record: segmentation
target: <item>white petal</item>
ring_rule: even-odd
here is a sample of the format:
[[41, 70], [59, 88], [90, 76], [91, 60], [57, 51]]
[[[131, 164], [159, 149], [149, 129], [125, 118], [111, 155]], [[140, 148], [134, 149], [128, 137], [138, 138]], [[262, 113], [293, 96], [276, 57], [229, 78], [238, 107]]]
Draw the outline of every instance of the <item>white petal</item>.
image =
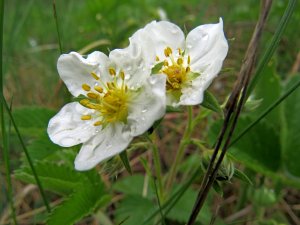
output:
[[128, 119], [128, 123], [130, 127], [132, 136], [137, 136], [142, 134], [150, 128], [156, 120], [160, 119], [165, 113], [166, 102], [165, 89], [166, 75], [153, 75], [147, 79], [147, 84], [143, 87], [142, 87], [138, 95], [130, 104]]
[[[151, 70], [150, 61], [148, 60], [150, 52], [146, 54], [141, 47], [136, 41], [130, 41], [130, 45], [124, 49], [118, 49], [111, 51], [109, 57], [113, 63], [117, 65], [118, 69], [124, 71], [125, 75], [126, 84], [130, 87], [134, 87], [139, 86], [144, 83], [145, 83], [146, 79], [150, 76]], [[151, 58], [156, 58], [153, 51], [153, 57], [149, 57]]]
[[53, 142], [59, 145], [64, 147], [68, 147], [76, 145], [84, 142], [91, 138], [94, 135], [96, 127], [92, 124], [96, 121], [90, 120], [85, 121], [81, 120], [81, 115], [91, 115], [93, 112], [93, 110], [85, 108], [76, 102], [65, 105], [49, 122], [47, 131], [50, 138]]
[[161, 60], [165, 58], [164, 53], [164, 48], [169, 47], [175, 51], [179, 48], [184, 49], [184, 35], [181, 29], [176, 25], [172, 23], [165, 21], [155, 22], [157, 21], [152, 21], [151, 23], [147, 24], [144, 28], [139, 30], [131, 37], [131, 41], [135, 41], [140, 44], [142, 49], [147, 53], [149, 58], [154, 62], [156, 56], [158, 56]]
[[202, 103], [204, 95], [204, 92], [209, 86], [213, 80], [213, 79], [219, 71], [222, 66], [223, 61], [221, 60], [216, 60], [213, 64], [209, 65], [201, 75], [194, 80], [192, 82], [189, 86], [182, 89], [182, 94], [179, 101], [178, 105], [197, 105]]
[[109, 125], [104, 129], [100, 131], [92, 138], [83, 144], [83, 145], [75, 160], [75, 168], [78, 170], [88, 170], [92, 168], [102, 161], [122, 152], [129, 144], [133, 138], [129, 135], [129, 131], [125, 129], [124, 125], [120, 124], [116, 124], [114, 125]]
[[[223, 22], [221, 18], [218, 24], [208, 24], [199, 26], [192, 30], [188, 35], [186, 41], [186, 51], [189, 56], [190, 54], [191, 62], [191, 70], [194, 72], [203, 72], [206, 68], [210, 66], [210, 77], [211, 76], [215, 77], [221, 68], [220, 61], [223, 61], [227, 54], [228, 50], [228, 44], [223, 31]], [[211, 68], [215, 66], [215, 69], [211, 70]]]
[[81, 94], [85, 94], [85, 91], [82, 90], [82, 84], [87, 84], [93, 87], [96, 81], [91, 75], [91, 72], [95, 72], [99, 77], [101, 73], [101, 79], [105, 81], [106, 77], [110, 77], [108, 75], [107, 65], [110, 63], [108, 57], [104, 54], [100, 52], [94, 52], [90, 54], [87, 58], [84, 58], [79, 54], [75, 52], [70, 53], [61, 55], [58, 60], [57, 66], [60, 76], [73, 96], [77, 96]]

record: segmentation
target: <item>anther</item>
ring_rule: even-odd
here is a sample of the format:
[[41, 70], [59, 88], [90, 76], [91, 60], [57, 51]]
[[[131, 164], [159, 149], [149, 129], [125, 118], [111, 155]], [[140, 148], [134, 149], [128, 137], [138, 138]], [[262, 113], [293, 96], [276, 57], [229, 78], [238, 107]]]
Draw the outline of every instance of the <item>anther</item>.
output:
[[125, 73], [122, 71], [120, 71], [119, 75], [123, 81], [125, 78]]
[[168, 47], [164, 49], [164, 53], [166, 57], [169, 57], [172, 53], [172, 49], [169, 47]]
[[102, 122], [100, 121], [98, 121], [93, 124], [94, 126], [98, 126], [102, 125]]
[[94, 86], [94, 88], [97, 92], [102, 93], [103, 93], [103, 88], [99, 86]]
[[190, 72], [190, 67], [187, 67], [186, 69], [186, 73]]
[[115, 76], [116, 74], [116, 73], [115, 69], [111, 67], [110, 69], [109, 67], [109, 71], [110, 75]]
[[169, 66], [168, 60], [167, 62], [165, 59], [164, 64], [165, 67]]
[[81, 115], [81, 120], [90, 120], [91, 119], [91, 115], [83, 115], [82, 117]]
[[190, 60], [191, 62], [190, 56], [188, 56], [188, 61], [187, 59], [188, 66], [190, 64]]
[[90, 91], [91, 87], [87, 84], [83, 84], [82, 86], [83, 90], [88, 91]]
[[179, 55], [182, 55], [182, 51], [179, 47], [178, 50]]
[[89, 104], [89, 100], [87, 99], [82, 99], [81, 101], [80, 99], [80, 104], [85, 106], [85, 105]]
[[177, 64], [180, 65], [184, 64], [183, 63], [183, 59], [182, 58], [178, 58], [177, 60]]
[[97, 74], [95, 72], [91, 72], [92, 77], [96, 80], [99, 80], [100, 79], [98, 75], [97, 77]]
[[91, 92], [87, 94], [88, 97], [94, 99], [96, 99], [100, 96], [96, 93], [93, 93]]
[[158, 56], [157, 55], [155, 60], [157, 61], [161, 61], [160, 60]]

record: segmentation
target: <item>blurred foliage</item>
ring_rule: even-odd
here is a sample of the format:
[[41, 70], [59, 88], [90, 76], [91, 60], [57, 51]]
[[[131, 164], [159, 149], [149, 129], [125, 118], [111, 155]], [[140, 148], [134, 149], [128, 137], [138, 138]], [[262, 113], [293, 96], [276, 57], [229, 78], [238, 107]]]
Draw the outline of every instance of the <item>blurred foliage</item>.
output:
[[[155, 191], [149, 183], [146, 194], [143, 191], [146, 183], [144, 175], [122, 176], [113, 184], [111, 189], [104, 187], [111, 185], [112, 177], [104, 179], [95, 169], [87, 173], [76, 172], [73, 167], [73, 162], [79, 146], [67, 149], [63, 149], [50, 141], [46, 133], [47, 122], [70, 96], [60, 83], [56, 68], [56, 62], [59, 55], [57, 34], [52, 8], [52, 1], [32, 0], [6, 0], [4, 32], [4, 62], [5, 94], [13, 103], [13, 114], [27, 145], [29, 153], [33, 159], [44, 187], [57, 198], [63, 198], [63, 203], [55, 209], [48, 218], [49, 224], [69, 224], [95, 212], [113, 213], [114, 220], [125, 224], [137, 224], [157, 209]], [[178, 25], [187, 32], [200, 24], [217, 22], [219, 17], [223, 17], [225, 33], [229, 40], [230, 49], [224, 68], [231, 68], [219, 77], [221, 86], [212, 90], [214, 95], [209, 94], [205, 102], [207, 108], [220, 112], [219, 99], [225, 99], [235, 80], [256, 21], [260, 6], [257, 0], [236, 1], [180, 0], [66, 0], [56, 1], [56, 5], [63, 52], [77, 51], [95, 42], [103, 40], [102, 44], [92, 47], [89, 51], [98, 50], [108, 53], [111, 49], [125, 47], [128, 43], [128, 38], [138, 29], [153, 20], [168, 19]], [[300, 188], [298, 160], [300, 156], [299, 131], [299, 90], [298, 90], [240, 140], [230, 150], [228, 158], [241, 164], [250, 174], [248, 178], [242, 171], [236, 169], [234, 177], [246, 182], [241, 193], [234, 193], [241, 201], [241, 207], [249, 202], [254, 204], [256, 212], [260, 215], [262, 210], [275, 205], [282, 199], [281, 192], [285, 185]], [[236, 134], [249, 124], [287, 89], [298, 77], [291, 77], [290, 71], [300, 47], [300, 41], [297, 29], [300, 23], [300, 8], [298, 4], [292, 19], [284, 34], [276, 53], [267, 67], [251, 98], [255, 102], [241, 115]], [[180, 167], [181, 181], [185, 181], [197, 167], [201, 158], [201, 153], [214, 144], [220, 122], [214, 122], [222, 116], [201, 109], [195, 122], [204, 121], [200, 136], [205, 140], [208, 132], [208, 143], [198, 139], [190, 141], [195, 154], [189, 154]], [[24, 182], [35, 183], [26, 161], [22, 155], [14, 131], [11, 131], [10, 142], [12, 167], [16, 170], [14, 176]], [[184, 224], [192, 207], [196, 194], [194, 188], [190, 187], [168, 215], [167, 220], [169, 224]], [[285, 8], [287, 0], [276, 0], [273, 5], [260, 48], [261, 54], [265, 49], [269, 39], [273, 34]], [[197, 219], [198, 224], [208, 224], [215, 213], [207, 205]], [[288, 223], [282, 212], [264, 221], [262, 217], [257, 224], [273, 224]], [[4, 177], [1, 170], [0, 179], [1, 186], [0, 205], [1, 211], [7, 206]], [[218, 182], [218, 188], [222, 189], [232, 181]], [[38, 222], [45, 220], [45, 215], [32, 219]], [[109, 206], [110, 195], [115, 196], [113, 203]], [[222, 219], [217, 219], [216, 224], [226, 224]], [[226, 215], [232, 213], [232, 209], [224, 209]], [[214, 205], [213, 197], [209, 196], [209, 204]], [[108, 162], [104, 167], [112, 166]], [[249, 177], [253, 185], [249, 186]], [[72, 218], [64, 216], [70, 213]], [[256, 177], [263, 177], [259, 182]], [[170, 135], [162, 133], [163, 137]], [[169, 143], [176, 143], [175, 139]], [[195, 182], [198, 186], [200, 181]]]

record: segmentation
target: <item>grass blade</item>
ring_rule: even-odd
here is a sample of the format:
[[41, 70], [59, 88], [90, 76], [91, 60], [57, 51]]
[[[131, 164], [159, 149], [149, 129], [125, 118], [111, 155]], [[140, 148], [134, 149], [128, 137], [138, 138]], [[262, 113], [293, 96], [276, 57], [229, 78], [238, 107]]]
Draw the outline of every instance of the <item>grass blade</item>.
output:
[[231, 143], [229, 147], [233, 145], [241, 138], [258, 123], [266, 116], [276, 107], [283, 101], [291, 94], [300, 86], [300, 80], [296, 83], [285, 93], [277, 100], [264, 111], [259, 117], [245, 128]]
[[[0, 104], [1, 129], [2, 136], [3, 140], [3, 154], [5, 166], [6, 174], [7, 185], [8, 199], [10, 205], [11, 211], [11, 216], [14, 223], [15, 225], [19, 224], [17, 222], [15, 208], [14, 209], [13, 195], [11, 179], [10, 174], [10, 161], [9, 152], [8, 139], [9, 135], [7, 135], [9, 131], [7, 130], [5, 126], [4, 109], [2, 104]], [[5, 0], [1, 0], [0, 5], [0, 81], [1, 79], [0, 88], [1, 96], [3, 96], [4, 95], [3, 90], [3, 35], [4, 13], [4, 6]]]
[[26, 157], [31, 169], [37, 184], [41, 194], [43, 200], [48, 212], [51, 212], [51, 210], [48, 202], [43, 188], [36, 171], [30, 156], [28, 152], [27, 148], [22, 138], [18, 128], [12, 115], [5, 99], [3, 95], [1, 95], [1, 102], [2, 107], [4, 106], [9, 116], [17, 135], [22, 147]]
[[53, 13], [55, 21], [57, 33], [58, 40], [60, 53], [61, 55], [63, 51], [62, 50], [62, 45], [60, 32], [59, 27], [58, 19], [57, 17], [56, 4], [55, 0], [53, 0]]
[[274, 34], [272, 40], [271, 40], [269, 45], [258, 65], [255, 73], [249, 85], [246, 97], [246, 99], [249, 97], [260, 77], [264, 68], [270, 60], [276, 50], [282, 35], [294, 11], [296, 0], [289, 0], [288, 4], [284, 13], [278, 25], [277, 29]]

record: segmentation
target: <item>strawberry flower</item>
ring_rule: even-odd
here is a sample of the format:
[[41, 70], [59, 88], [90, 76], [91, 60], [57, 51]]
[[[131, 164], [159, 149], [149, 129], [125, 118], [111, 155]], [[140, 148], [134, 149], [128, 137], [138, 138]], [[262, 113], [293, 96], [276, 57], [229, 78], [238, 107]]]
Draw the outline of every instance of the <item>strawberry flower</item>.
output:
[[148, 24], [143, 28], [137, 31], [131, 38], [131, 43], [136, 43], [141, 46], [148, 67], [152, 68], [154, 74], [164, 74], [167, 80], [166, 84], [167, 100], [167, 104], [172, 106], [185, 105], [195, 105], [200, 104], [203, 100], [203, 96], [204, 92], [219, 72], [221, 68], [228, 51], [228, 44], [223, 31], [223, 22], [221, 17], [218, 24], [207, 24], [196, 27], [185, 36], [181, 29], [175, 24], [165, 21], [158, 22], [154, 21]]
[[100, 162], [117, 154], [125, 150], [134, 137], [142, 134], [150, 128], [156, 120], [160, 119], [165, 114], [165, 77], [159, 76], [150, 76], [150, 70], [144, 69], [143, 64], [143, 57], [141, 49], [137, 45], [133, 44], [125, 49], [119, 49], [112, 51], [108, 57], [104, 54], [100, 52], [93, 52], [85, 58], [76, 52], [61, 55], [57, 64], [58, 71], [61, 78], [64, 82], [72, 95], [81, 99], [79, 102], [68, 103], [49, 121], [48, 132], [50, 139], [55, 143], [61, 146], [66, 147], [83, 144], [75, 160], [75, 168], [78, 170], [87, 170], [92, 168]]

